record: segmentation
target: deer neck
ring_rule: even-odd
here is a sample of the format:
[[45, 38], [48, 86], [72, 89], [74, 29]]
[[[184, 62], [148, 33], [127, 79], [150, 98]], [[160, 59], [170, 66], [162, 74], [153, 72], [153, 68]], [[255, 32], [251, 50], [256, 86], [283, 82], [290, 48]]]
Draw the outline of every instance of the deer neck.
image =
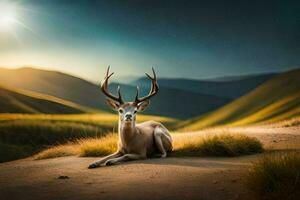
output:
[[122, 144], [128, 144], [132, 139], [136, 133], [135, 121], [133, 121], [130, 123], [126, 123], [120, 120], [119, 121], [119, 137]]

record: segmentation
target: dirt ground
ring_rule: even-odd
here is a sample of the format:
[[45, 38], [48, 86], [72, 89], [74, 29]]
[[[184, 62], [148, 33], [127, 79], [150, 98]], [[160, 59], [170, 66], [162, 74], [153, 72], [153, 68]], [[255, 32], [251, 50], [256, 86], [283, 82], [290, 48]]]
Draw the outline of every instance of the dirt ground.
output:
[[[86, 200], [99, 199], [134, 199], [138, 200], [145, 199], [149, 199], [153, 200], [158, 199], [185, 199], [189, 200], [196, 199], [208, 200], [219, 199], [253, 199], [251, 193], [247, 191], [241, 178], [242, 174], [246, 172], [250, 162], [254, 160], [256, 156], [249, 156], [237, 158], [178, 158], [156, 159], [132, 162], [120, 165], [93, 169], [87, 169], [88, 164], [98, 159], [96, 158], [87, 158], [69, 157], [35, 161], [27, 159], [0, 164], [0, 194], [1, 200], [13, 200], [17, 199], [36, 200], [71, 200], [82, 199]], [[65, 179], [59, 179], [60, 175], [69, 177]]]
[[[232, 158], [179, 158], [151, 159], [147, 160], [130, 162], [114, 166], [92, 169], [87, 169], [87, 165], [97, 160], [100, 158], [89, 158], [67, 157], [36, 161], [30, 158], [0, 164], [0, 200], [75, 200], [79, 199], [88, 200], [111, 199], [116, 200], [120, 199], [141, 200], [145, 199], [158, 200], [163, 199], [182, 200], [184, 199], [191, 200], [195, 199], [200, 200], [244, 200], [257, 199], [246, 187], [243, 178], [252, 162], [262, 155], [258, 155]], [[300, 147], [300, 135], [299, 128], [265, 127], [250, 127], [246, 128], [232, 128], [230, 131], [256, 136], [264, 143], [265, 147], [275, 149], [292, 149]], [[227, 129], [213, 129], [209, 130], [192, 133], [186, 133], [191, 137], [198, 136], [202, 134], [216, 134], [229, 130]], [[175, 134], [175, 137], [181, 137], [181, 134]]]

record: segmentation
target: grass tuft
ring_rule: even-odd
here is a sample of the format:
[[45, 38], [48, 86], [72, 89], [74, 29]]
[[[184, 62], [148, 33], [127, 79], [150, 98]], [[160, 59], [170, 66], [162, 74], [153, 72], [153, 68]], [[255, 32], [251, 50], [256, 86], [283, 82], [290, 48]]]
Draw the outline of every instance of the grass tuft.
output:
[[184, 139], [174, 142], [174, 151], [171, 153], [176, 156], [180, 156], [184, 155], [191, 156], [222, 156], [229, 157], [245, 155], [260, 153], [264, 150], [261, 143], [258, 139], [244, 135], [238, 134], [219, 134], [221, 135], [206, 136], [195, 138], [191, 138], [184, 140]]
[[110, 134], [98, 139], [87, 139], [81, 140], [79, 141], [80, 149], [80, 156], [91, 156], [91, 157], [108, 155], [109, 154], [115, 152], [117, 149], [117, 145], [118, 135], [116, 134]]
[[70, 142], [70, 143], [62, 145], [54, 146], [42, 151], [34, 156], [36, 160], [43, 159], [47, 159], [59, 157], [63, 157], [68, 156], [77, 155], [79, 154], [79, 150], [78, 145], [76, 142]]
[[269, 200], [279, 200], [283, 199], [288, 200], [294, 200], [299, 199], [300, 193], [300, 152], [286, 152], [284, 153], [274, 153], [270, 155], [265, 156], [255, 163], [254, 163], [247, 176], [247, 185], [263, 199]]
[[112, 134], [112, 133], [107, 135], [100, 138], [93, 138], [79, 139], [75, 141], [60, 145], [49, 148], [39, 153], [34, 157], [37, 159], [47, 159], [51, 158], [69, 156], [74, 155], [78, 155], [84, 157], [89, 157], [104, 156], [112, 153], [116, 151], [117, 149], [117, 138], [118, 140], [117, 134]]

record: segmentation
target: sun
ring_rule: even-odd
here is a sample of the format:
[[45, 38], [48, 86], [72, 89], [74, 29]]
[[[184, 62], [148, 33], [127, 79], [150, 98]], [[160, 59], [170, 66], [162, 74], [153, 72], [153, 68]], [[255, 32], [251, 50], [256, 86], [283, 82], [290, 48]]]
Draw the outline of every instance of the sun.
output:
[[28, 31], [37, 36], [40, 37], [40, 35], [38, 34], [23, 21], [26, 14], [26, 11], [31, 11], [35, 12], [34, 10], [23, 7], [20, 1], [2, 0], [0, 0], [0, 37], [5, 36], [4, 38], [11, 37], [18, 41], [19, 42], [21, 42], [19, 34], [20, 35], [24, 30]]
[[12, 29], [15, 23], [16, 19], [16, 9], [14, 5], [13, 4], [1, 3], [0, 4], [0, 31], [8, 31]]

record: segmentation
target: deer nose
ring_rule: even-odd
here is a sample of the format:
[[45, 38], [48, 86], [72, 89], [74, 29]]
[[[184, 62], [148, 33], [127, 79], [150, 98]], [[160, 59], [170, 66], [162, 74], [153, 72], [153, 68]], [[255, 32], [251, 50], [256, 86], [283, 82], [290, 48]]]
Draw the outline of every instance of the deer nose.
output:
[[128, 120], [132, 119], [132, 114], [127, 113], [126, 115], [125, 113], [125, 119]]

